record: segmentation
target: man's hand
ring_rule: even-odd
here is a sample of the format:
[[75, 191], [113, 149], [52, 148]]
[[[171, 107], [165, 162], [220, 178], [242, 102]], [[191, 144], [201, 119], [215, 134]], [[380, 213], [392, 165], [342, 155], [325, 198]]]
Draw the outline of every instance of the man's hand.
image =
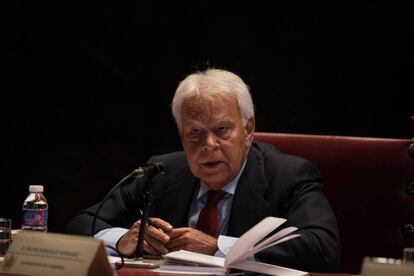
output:
[[169, 251], [174, 251], [183, 249], [189, 251], [211, 255], [214, 255], [218, 249], [217, 244], [217, 239], [200, 231], [199, 230], [187, 227], [181, 228], [176, 228], [170, 231], [168, 234], [171, 240], [167, 243], [165, 245]]
[[[144, 251], [152, 255], [156, 255], [165, 254], [169, 252], [165, 245], [171, 238], [165, 233], [169, 233], [172, 229], [172, 226], [164, 220], [157, 218], [151, 218], [151, 223], [146, 227], [144, 243]], [[133, 224], [129, 231], [118, 241], [117, 246], [118, 251], [125, 256], [131, 256], [135, 252], [138, 240], [138, 235], [141, 222], [140, 220]]]

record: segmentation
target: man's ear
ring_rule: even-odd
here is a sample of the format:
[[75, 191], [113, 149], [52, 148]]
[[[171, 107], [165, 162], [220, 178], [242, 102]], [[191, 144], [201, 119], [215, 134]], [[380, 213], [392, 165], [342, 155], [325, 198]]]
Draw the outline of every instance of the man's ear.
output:
[[182, 143], [183, 138], [182, 134], [182, 130], [177, 124], [177, 130], [181, 141]]
[[255, 117], [251, 117], [247, 122], [246, 126], [245, 127], [246, 131], [248, 136], [247, 137], [250, 142], [253, 140], [254, 133], [255, 129]]

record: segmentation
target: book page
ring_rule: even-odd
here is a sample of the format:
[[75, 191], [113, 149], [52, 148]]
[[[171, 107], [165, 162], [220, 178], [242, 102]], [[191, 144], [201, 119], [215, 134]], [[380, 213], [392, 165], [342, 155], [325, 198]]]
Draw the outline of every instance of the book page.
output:
[[261, 251], [262, 250], [267, 248], [289, 240], [297, 237], [301, 235], [299, 234], [292, 234], [275, 241], [272, 243], [266, 245], [266, 246], [259, 248], [254, 247], [249, 251], [243, 254], [238, 260], [242, 260], [254, 255], [256, 253]]
[[[182, 266], [182, 264], [191, 265], [196, 272], [200, 268], [207, 266], [223, 271], [227, 268], [233, 268], [261, 273], [265, 274], [283, 276], [292, 276], [307, 275], [306, 272], [291, 269], [264, 263], [246, 260], [246, 258], [264, 249], [300, 236], [300, 234], [293, 234], [298, 229], [295, 227], [287, 227], [264, 239], [270, 233], [276, 229], [286, 221], [286, 219], [273, 217], [267, 217], [249, 230], [238, 239], [230, 250], [226, 258], [217, 257], [183, 250], [171, 252], [163, 256], [167, 262], [163, 264], [168, 266], [164, 268], [172, 270], [175, 265]], [[210, 270], [200, 269], [200, 272], [206, 272]], [[180, 270], [187, 270], [185, 269], [177, 269]]]
[[235, 263], [230, 267], [246, 271], [250, 271], [258, 273], [276, 276], [299, 276], [308, 275], [308, 273], [303, 271], [291, 269], [289, 268], [263, 263], [254, 261], [249, 261], [246, 260], [238, 262]]
[[188, 251], [184, 250], [180, 250], [178, 251], [174, 251], [164, 255], [164, 258], [169, 261], [174, 261], [178, 262], [182, 264], [184, 263], [190, 265], [200, 265], [218, 267], [224, 268], [224, 258], [207, 255]]
[[160, 273], [186, 274], [195, 275], [228, 275], [224, 269], [225, 268], [207, 266], [209, 267], [203, 266], [193, 266], [177, 265], [163, 264], [158, 268], [151, 270], [151, 272]]
[[233, 246], [226, 257], [225, 262], [225, 266], [229, 266], [230, 264], [242, 259], [242, 256], [253, 248], [255, 244], [261, 240], [267, 235], [284, 223], [286, 219], [274, 217], [266, 217], [240, 237], [239, 239]]
[[216, 256], [224, 257], [228, 254], [230, 250], [237, 241], [239, 238], [232, 237], [228, 236], [220, 235], [217, 242], [218, 244], [219, 255], [216, 254]]
[[269, 247], [266, 245], [268, 245], [274, 242], [275, 241], [279, 240], [284, 237], [294, 232], [299, 228], [295, 227], [287, 227], [283, 229], [282, 229], [271, 236], [267, 238], [255, 246], [253, 247], [260, 250]]

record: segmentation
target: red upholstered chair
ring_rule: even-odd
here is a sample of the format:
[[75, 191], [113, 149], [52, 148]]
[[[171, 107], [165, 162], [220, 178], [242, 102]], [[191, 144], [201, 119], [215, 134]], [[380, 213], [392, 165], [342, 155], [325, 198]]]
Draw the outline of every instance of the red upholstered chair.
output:
[[[257, 132], [255, 136], [256, 140], [267, 142], [277, 147], [281, 152], [299, 156], [314, 162], [319, 168], [324, 178], [327, 196], [337, 217], [341, 238], [342, 247], [341, 258], [341, 272], [359, 273], [364, 256], [375, 256], [401, 258], [404, 247], [414, 246], [414, 152], [414, 145], [412, 140], [406, 139], [393, 139], [294, 134]], [[410, 155], [409, 150], [410, 145], [412, 150]]]

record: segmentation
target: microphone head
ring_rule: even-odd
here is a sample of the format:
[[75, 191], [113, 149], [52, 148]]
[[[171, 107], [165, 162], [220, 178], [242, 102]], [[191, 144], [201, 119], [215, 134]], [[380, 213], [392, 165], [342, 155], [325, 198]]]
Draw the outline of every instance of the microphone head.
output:
[[139, 178], [146, 176], [149, 177], [153, 177], [158, 174], [164, 175], [167, 171], [167, 167], [164, 163], [160, 162], [156, 162], [145, 165], [144, 167], [140, 167], [134, 171], [137, 175], [138, 179]]
[[157, 173], [162, 174], [160, 175], [165, 175], [167, 172], [167, 165], [166, 165], [162, 162], [157, 162], [153, 163], [153, 166], [156, 167]]

